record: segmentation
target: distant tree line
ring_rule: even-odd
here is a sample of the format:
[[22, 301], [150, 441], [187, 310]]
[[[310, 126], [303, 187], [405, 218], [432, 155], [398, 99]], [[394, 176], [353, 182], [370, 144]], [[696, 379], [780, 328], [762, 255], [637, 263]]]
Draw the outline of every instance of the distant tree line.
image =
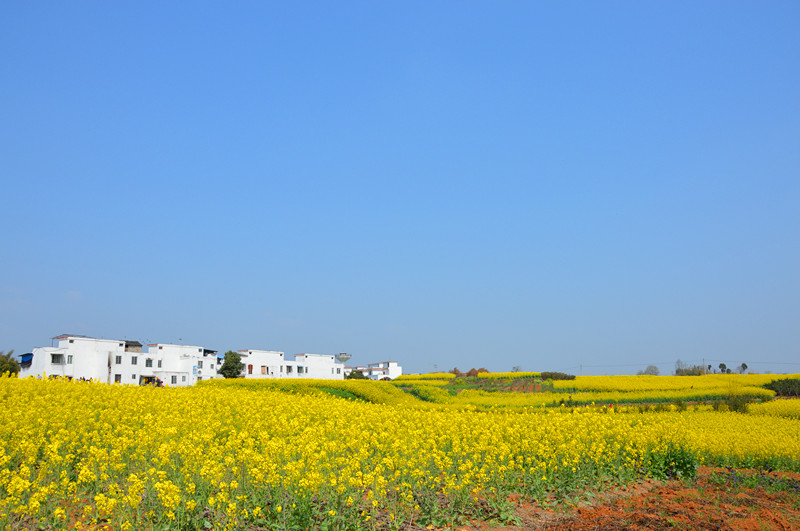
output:
[[486, 373], [491, 372], [486, 369], [484, 368], [475, 369], [474, 367], [465, 373], [461, 371], [455, 366], [449, 373], [453, 374], [457, 377], [477, 377], [479, 373]]
[[[678, 359], [676, 363], [675, 375], [682, 376], [694, 376], [708, 374], [713, 374], [717, 373], [722, 374], [732, 374], [732, 369], [728, 367], [726, 363], [720, 363], [718, 366], [719, 372], [716, 371], [711, 364], [706, 366], [700, 365], [689, 365]], [[744, 374], [748, 370], [748, 366], [746, 363], [742, 363], [734, 369], [740, 374]]]

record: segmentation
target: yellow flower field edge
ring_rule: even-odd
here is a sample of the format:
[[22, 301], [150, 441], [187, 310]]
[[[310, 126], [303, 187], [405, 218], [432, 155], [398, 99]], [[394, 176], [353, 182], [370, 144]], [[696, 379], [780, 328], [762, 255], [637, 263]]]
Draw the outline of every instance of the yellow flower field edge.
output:
[[404, 525], [450, 525], [462, 518], [492, 519], [507, 513], [507, 494], [514, 492], [536, 499], [554, 492], [565, 493], [599, 484], [629, 481], [643, 473], [660, 478], [668, 474], [693, 474], [699, 459], [689, 445], [691, 425], [682, 416], [621, 415], [602, 407], [513, 414], [419, 407], [420, 402], [373, 403], [340, 399], [323, 393], [293, 393], [288, 381], [273, 387], [237, 381], [182, 388], [159, 388], [34, 379], [0, 378], [0, 397], [6, 416], [0, 428], [0, 528], [141, 529], [397, 529]]
[[800, 419], [800, 399], [795, 398], [793, 399], [781, 399], [759, 404], [753, 404], [749, 406], [749, 413], [756, 415], [760, 415]]
[[478, 373], [478, 378], [491, 379], [526, 379], [537, 378], [541, 376], [541, 372], [516, 372], [494, 373], [488, 373]]
[[589, 392], [539, 392], [533, 393], [488, 391], [477, 389], [464, 389], [453, 395], [437, 381], [409, 381], [394, 383], [417, 398], [433, 403], [464, 407], [517, 409], [533, 407], [574, 406], [597, 404], [635, 404], [718, 401], [734, 396], [757, 400], [770, 400], [775, 396], [775, 392], [764, 388], [748, 386], [724, 388], [661, 390]]
[[595, 376], [578, 376], [573, 380], [560, 380], [554, 382], [554, 387], [561, 390], [595, 392], [612, 391], [631, 392], [702, 389], [724, 390], [737, 387], [759, 387], [770, 382], [783, 378], [800, 378], [800, 375], [750, 374], [746, 375], [732, 374], [711, 374], [703, 376], [661, 376], [639, 375]]
[[450, 380], [456, 377], [451, 373], [427, 373], [425, 374], [418, 374], [402, 375], [397, 377], [394, 381], [413, 380]]
[[392, 384], [398, 387], [411, 387], [419, 385], [436, 386], [447, 386], [451, 381], [445, 380], [439, 380], [433, 379], [423, 380], [405, 379], [403, 380], [397, 379], [391, 381]]
[[196, 385], [204, 387], [235, 388], [249, 389], [254, 391], [269, 390], [287, 392], [297, 394], [313, 394], [318, 395], [325, 394], [325, 391], [336, 390], [343, 391], [368, 402], [379, 404], [406, 405], [413, 405], [424, 406], [407, 393], [400, 390], [395, 386], [388, 382], [368, 380], [337, 380], [303, 379], [292, 380], [286, 379], [218, 379], [201, 381]]

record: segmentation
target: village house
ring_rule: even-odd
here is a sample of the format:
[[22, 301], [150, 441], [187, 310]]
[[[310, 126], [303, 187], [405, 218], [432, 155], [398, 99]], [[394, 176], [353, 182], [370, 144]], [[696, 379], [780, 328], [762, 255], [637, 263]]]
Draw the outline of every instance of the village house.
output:
[[[139, 341], [104, 339], [65, 334], [52, 338], [56, 346], [35, 348], [32, 353], [21, 355], [21, 376], [59, 376], [110, 383], [141, 385], [191, 386], [199, 381], [222, 377], [218, 371], [223, 362], [222, 356], [217, 356], [217, 351], [198, 346], [155, 343], [147, 345], [147, 350]], [[247, 378], [279, 378], [344, 379], [346, 372], [344, 363], [350, 356], [344, 353], [334, 355], [302, 353], [296, 355], [294, 360], [286, 360], [283, 352], [263, 350], [247, 349], [238, 351], [241, 358], [241, 376]]]
[[402, 375], [402, 367], [395, 361], [384, 361], [361, 366], [348, 367], [345, 369], [347, 376], [351, 372], [355, 370], [359, 371], [366, 377], [373, 380], [394, 379], [401, 375]]
[[199, 380], [220, 377], [217, 373], [219, 362], [216, 351], [197, 346], [158, 344], [149, 344], [146, 352], [139, 341], [99, 339], [77, 335], [62, 335], [54, 338], [58, 346], [35, 348], [32, 353], [21, 356], [21, 376], [60, 376], [104, 382], [141, 385], [161, 383], [172, 386], [191, 386]]
[[241, 358], [242, 368], [242, 375], [246, 378], [300, 378], [323, 379], [336, 379], [340, 380], [344, 378], [344, 364], [337, 361], [337, 356], [320, 354], [297, 354], [294, 361], [285, 360], [283, 352], [247, 349], [238, 351]]

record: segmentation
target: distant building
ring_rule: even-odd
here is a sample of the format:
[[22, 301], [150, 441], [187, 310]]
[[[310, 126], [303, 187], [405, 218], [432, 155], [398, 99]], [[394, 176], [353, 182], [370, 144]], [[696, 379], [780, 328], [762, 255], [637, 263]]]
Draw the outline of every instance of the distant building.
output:
[[384, 361], [370, 364], [363, 366], [346, 367], [345, 371], [348, 376], [353, 370], [358, 370], [366, 377], [373, 380], [394, 379], [401, 375], [402, 375], [402, 367], [395, 361]]

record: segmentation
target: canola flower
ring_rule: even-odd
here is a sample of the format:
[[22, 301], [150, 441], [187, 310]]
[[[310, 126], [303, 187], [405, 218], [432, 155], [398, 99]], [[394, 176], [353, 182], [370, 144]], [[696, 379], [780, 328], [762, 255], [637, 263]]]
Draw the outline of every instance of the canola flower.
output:
[[394, 381], [412, 380], [450, 380], [456, 377], [451, 373], [426, 373], [424, 374], [420, 374], [402, 375], [396, 378]]
[[753, 404], [749, 406], [749, 412], [755, 415], [760, 415], [791, 418], [796, 419], [800, 419], [800, 399], [781, 399], [759, 404]]
[[451, 383], [449, 380], [427, 379], [411, 379], [409, 378], [401, 380], [399, 378], [392, 381], [391, 383], [396, 386], [401, 387], [411, 387], [419, 385], [438, 386], [445, 386]]
[[518, 379], [525, 379], [536, 378], [541, 376], [541, 372], [506, 372], [504, 373], [478, 373], [478, 378], [487, 379], [509, 379], [513, 380]]
[[[0, 432], [0, 528], [48, 526], [54, 528], [172, 529], [317, 528], [324, 524], [332, 529], [396, 528], [410, 522], [422, 526], [451, 521], [460, 513], [483, 517], [496, 514], [510, 492], [537, 497], [609, 481], [629, 481], [642, 473], [658, 476], [674, 471], [690, 474], [698, 459], [710, 463], [767, 463], [787, 469], [798, 469], [797, 419], [707, 412], [623, 414], [615, 407], [550, 408], [526, 407], [517, 410], [499, 407], [477, 412], [476, 406], [427, 403], [385, 382], [353, 381], [219, 381], [190, 388], [157, 388], [1, 377], [0, 397], [7, 415]], [[342, 400], [324, 390], [341, 389], [366, 400]], [[431, 384], [431, 391], [447, 392]]]
[[452, 394], [438, 382], [420, 381], [406, 381], [395, 385], [409, 389], [410, 394], [426, 401], [451, 407], [502, 408], [520, 409], [544, 406], [558, 406], [562, 403], [569, 405], [610, 404], [622, 404], [683, 401], [688, 402], [722, 399], [732, 396], [740, 396], [765, 400], [770, 400], [775, 396], [775, 392], [764, 388], [749, 386], [742, 386], [720, 389], [673, 389], [661, 390], [580, 392], [540, 392], [530, 393], [489, 391], [480, 389], [464, 389]]
[[[697, 390], [715, 390], [719, 395], [737, 387], [758, 387], [775, 380], [788, 377], [770, 374], [711, 374], [702, 376], [662, 376], [640, 375], [594, 376], [578, 376], [573, 380], [560, 380], [554, 381], [555, 389], [591, 392], [615, 391], [622, 392]], [[800, 375], [789, 375], [788, 378], [800, 378]]]

